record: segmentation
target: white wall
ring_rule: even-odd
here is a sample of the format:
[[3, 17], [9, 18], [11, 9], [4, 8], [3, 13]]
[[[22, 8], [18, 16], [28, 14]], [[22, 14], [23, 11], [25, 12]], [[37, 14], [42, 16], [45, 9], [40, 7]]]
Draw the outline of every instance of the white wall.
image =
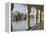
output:
[[14, 3], [12, 2], [16, 3], [20, 3], [31, 4], [38, 4], [43, 5], [44, 4], [44, 0], [18, 0], [20, 1], [16, 0], [13, 0], [10, 2]]

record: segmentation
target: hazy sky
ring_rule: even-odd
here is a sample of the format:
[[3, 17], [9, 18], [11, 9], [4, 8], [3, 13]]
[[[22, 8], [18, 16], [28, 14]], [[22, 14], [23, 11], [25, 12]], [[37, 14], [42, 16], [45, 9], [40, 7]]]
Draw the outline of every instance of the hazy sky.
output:
[[14, 4], [14, 9], [20, 12], [21, 13], [25, 13], [25, 9], [24, 5], [20, 4]]

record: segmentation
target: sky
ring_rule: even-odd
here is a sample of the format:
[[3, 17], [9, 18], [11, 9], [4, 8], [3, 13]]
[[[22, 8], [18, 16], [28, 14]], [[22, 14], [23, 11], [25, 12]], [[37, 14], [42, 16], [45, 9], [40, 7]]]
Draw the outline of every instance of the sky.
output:
[[24, 5], [20, 4], [14, 4], [14, 9], [20, 12], [21, 13], [25, 13], [25, 9]]

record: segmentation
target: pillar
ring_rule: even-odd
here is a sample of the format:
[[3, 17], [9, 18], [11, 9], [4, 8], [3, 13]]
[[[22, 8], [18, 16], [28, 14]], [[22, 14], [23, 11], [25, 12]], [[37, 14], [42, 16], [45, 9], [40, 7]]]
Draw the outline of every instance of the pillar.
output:
[[25, 5], [26, 13], [26, 30], [29, 30], [30, 26], [30, 21], [29, 15], [28, 11], [29, 13], [28, 7], [29, 6]]

